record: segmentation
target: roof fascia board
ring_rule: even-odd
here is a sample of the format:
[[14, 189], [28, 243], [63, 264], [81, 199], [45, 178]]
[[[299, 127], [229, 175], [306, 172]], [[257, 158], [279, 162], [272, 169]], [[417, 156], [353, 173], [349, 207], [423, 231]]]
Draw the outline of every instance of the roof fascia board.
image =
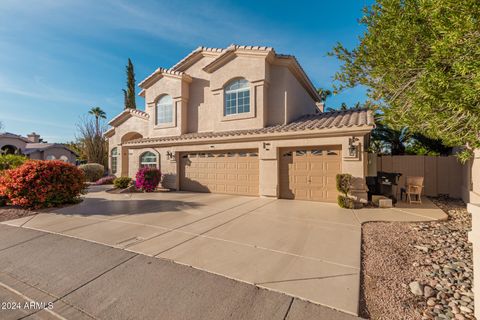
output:
[[241, 142], [265, 140], [278, 140], [291, 139], [314, 138], [351, 135], [353, 134], [362, 135], [370, 133], [373, 128], [371, 125], [365, 125], [354, 128], [350, 127], [346, 128], [338, 128], [322, 129], [309, 132], [301, 131], [283, 132], [271, 134], [271, 133], [235, 136], [204, 138], [196, 138], [185, 140], [178, 140], [154, 142], [126, 143], [127, 146], [136, 146], [140, 147], [151, 146], [169, 146], [192, 145], [209, 143], [230, 142]]

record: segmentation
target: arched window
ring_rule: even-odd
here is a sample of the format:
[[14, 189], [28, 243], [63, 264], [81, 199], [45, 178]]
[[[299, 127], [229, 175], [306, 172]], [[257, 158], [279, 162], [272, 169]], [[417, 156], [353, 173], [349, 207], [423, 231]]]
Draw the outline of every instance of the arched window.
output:
[[69, 160], [67, 156], [63, 155], [61, 156], [60, 156], [59, 160], [60, 160], [64, 162], [69, 162]]
[[156, 168], [157, 166], [157, 158], [155, 154], [147, 151], [140, 156], [140, 167], [152, 167]]
[[173, 121], [173, 102], [172, 97], [168, 95], [163, 95], [158, 101], [156, 105], [157, 122], [156, 124], [158, 125], [172, 123]]
[[117, 172], [118, 154], [118, 150], [117, 147], [113, 147], [111, 151], [111, 170], [112, 174], [118, 173]]
[[53, 155], [48, 155], [46, 158], [46, 160], [54, 160], [57, 158]]
[[225, 88], [224, 96], [225, 96], [224, 116], [230, 115], [250, 112], [250, 93], [249, 82], [244, 79], [238, 79], [229, 83]]

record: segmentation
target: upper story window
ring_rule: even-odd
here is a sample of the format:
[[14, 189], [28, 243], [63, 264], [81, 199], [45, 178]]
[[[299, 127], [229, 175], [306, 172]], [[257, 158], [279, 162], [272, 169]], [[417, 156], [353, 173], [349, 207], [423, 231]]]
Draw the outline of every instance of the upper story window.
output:
[[157, 125], [172, 123], [173, 121], [173, 102], [172, 97], [168, 95], [163, 95], [158, 101], [156, 105], [157, 123]]
[[244, 79], [238, 79], [229, 83], [225, 88], [225, 92], [224, 93], [225, 97], [225, 101], [224, 116], [250, 112], [250, 89], [249, 82]]
[[111, 170], [112, 174], [118, 173], [117, 172], [118, 154], [117, 148], [118, 147], [113, 147], [111, 151]]

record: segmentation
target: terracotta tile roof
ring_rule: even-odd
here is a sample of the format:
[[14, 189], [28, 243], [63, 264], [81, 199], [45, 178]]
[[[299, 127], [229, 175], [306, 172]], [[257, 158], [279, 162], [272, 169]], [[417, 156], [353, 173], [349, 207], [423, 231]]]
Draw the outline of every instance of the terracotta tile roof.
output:
[[39, 151], [44, 151], [51, 148], [61, 148], [66, 150], [69, 151], [77, 156], [78, 156], [74, 151], [68, 148], [65, 144], [55, 143], [44, 143], [40, 142], [42, 143], [27, 143], [24, 150], [21, 151], [26, 155]]
[[145, 120], [148, 120], [150, 116], [149, 115], [149, 114], [141, 110], [128, 108], [129, 109], [125, 109], [118, 115], [111, 120], [109, 121], [109, 125], [115, 126], [119, 124], [116, 124], [116, 122], [120, 122], [118, 121], [126, 116], [136, 116]]
[[128, 142], [125, 144], [136, 144], [168, 142], [226, 137], [236, 137], [260, 135], [280, 133], [306, 133], [320, 130], [338, 128], [366, 129], [374, 127], [374, 120], [372, 111], [364, 109], [352, 109], [354, 110], [326, 112], [314, 115], [306, 115], [286, 125], [279, 125], [256, 129], [239, 130], [220, 132], [211, 132], [189, 133], [178, 136], [173, 136], [137, 139]]
[[170, 70], [175, 71], [180, 68], [189, 60], [194, 56], [204, 51], [208, 52], [221, 53], [225, 51], [225, 49], [221, 48], [212, 48], [201, 46], [199, 47], [198, 47], [189, 54], [184, 58], [180, 60], [180, 61], [170, 68]]
[[30, 142], [30, 140], [27, 140], [29, 139], [20, 135], [15, 134], [8, 132], [0, 132], [0, 138], [14, 138], [19, 139], [25, 142]]
[[171, 69], [159, 68], [157, 68], [153, 73], [148, 76], [137, 85], [142, 88], [148, 87], [148, 82], [153, 78], [158, 75], [161, 75], [166, 74], [184, 77], [190, 78], [189, 77], [185, 72], [177, 71], [175, 71]]

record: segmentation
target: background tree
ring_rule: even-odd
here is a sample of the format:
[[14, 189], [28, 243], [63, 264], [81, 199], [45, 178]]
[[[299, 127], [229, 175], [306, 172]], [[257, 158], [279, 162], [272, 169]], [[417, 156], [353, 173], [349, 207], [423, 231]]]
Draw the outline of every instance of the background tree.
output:
[[82, 139], [77, 138], [73, 141], [72, 141], [65, 143], [66, 147], [68, 148], [77, 154], [77, 158], [76, 158], [79, 163], [87, 163], [87, 158], [85, 150], [85, 145]]
[[365, 9], [364, 14], [360, 21], [366, 28], [358, 46], [350, 51], [340, 43], [331, 52], [342, 62], [341, 71], [334, 76], [337, 81], [336, 90], [362, 85], [368, 88], [369, 97], [381, 104], [386, 123], [396, 129], [407, 126], [409, 130], [440, 141], [446, 146], [465, 146], [465, 150], [458, 155], [462, 162], [471, 157], [473, 148], [480, 148], [480, 97], [478, 86], [480, 82], [480, 2], [476, 0], [412, 0], [406, 1], [376, 0], [375, 4]]
[[328, 89], [321, 88], [317, 88], [317, 92], [320, 97], [321, 102], [325, 103], [328, 97], [329, 98], [332, 94], [332, 92]]
[[385, 123], [383, 114], [376, 113], [375, 116], [376, 127], [372, 131], [369, 151], [380, 154], [397, 155], [411, 154], [409, 155], [427, 155], [431, 156], [450, 155], [452, 151], [452, 148], [446, 146], [439, 140], [432, 139], [418, 133], [411, 133], [409, 129], [406, 127], [395, 129], [389, 126]]
[[106, 123], [102, 120], [105, 118], [105, 113], [103, 113], [104, 117], [95, 114], [89, 111], [89, 114], [95, 117], [87, 116], [83, 117], [77, 125], [77, 129], [78, 131], [76, 139], [79, 147], [83, 149], [81, 153], [86, 159], [88, 163], [98, 163], [104, 165], [106, 168], [108, 161], [108, 144], [106, 138], [104, 137], [107, 127]]
[[123, 89], [124, 97], [125, 109], [129, 108], [134, 109], [136, 109], [136, 95], [135, 91], [136, 83], [133, 63], [131, 61], [129, 57], [128, 62], [128, 63], [126, 67], [127, 81], [126, 83], [127, 87], [126, 89]]
[[89, 110], [89, 114], [93, 115], [95, 118], [95, 124], [96, 132], [99, 132], [100, 130], [100, 119], [106, 119], [106, 113], [99, 107], [92, 107], [90, 111]]
[[401, 155], [405, 154], [406, 146], [407, 143], [410, 139], [410, 134], [406, 128], [401, 128], [400, 130], [396, 130], [385, 125], [381, 123], [377, 123], [376, 128], [372, 131], [371, 138], [374, 143], [373, 146], [381, 149], [374, 151], [382, 154]]

